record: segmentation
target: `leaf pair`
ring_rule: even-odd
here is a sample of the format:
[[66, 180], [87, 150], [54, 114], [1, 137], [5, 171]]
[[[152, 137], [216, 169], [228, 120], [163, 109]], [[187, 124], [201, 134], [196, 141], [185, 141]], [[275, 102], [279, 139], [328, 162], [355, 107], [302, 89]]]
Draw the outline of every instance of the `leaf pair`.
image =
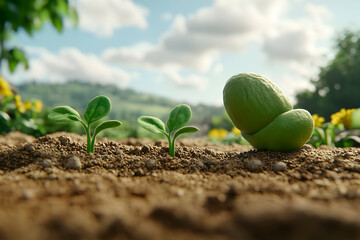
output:
[[[155, 117], [149, 116], [142, 116], [138, 118], [138, 124], [150, 132], [155, 133], [159, 133], [163, 134], [167, 137], [169, 144], [169, 152], [170, 156], [175, 156], [175, 141], [178, 136], [185, 133], [193, 133], [199, 131], [199, 129], [195, 127], [191, 126], [184, 126], [189, 122], [191, 118], [191, 109], [188, 105], [182, 104], [177, 106], [170, 112], [169, 117], [167, 123], [167, 127], [169, 132], [166, 131], [165, 124], [159, 119]], [[176, 131], [173, 135], [171, 134]]]
[[85, 130], [87, 135], [87, 152], [94, 152], [94, 147], [96, 135], [101, 131], [108, 128], [114, 128], [120, 126], [122, 122], [115, 120], [110, 120], [103, 122], [95, 128], [92, 138], [90, 131], [90, 125], [96, 121], [108, 115], [110, 111], [111, 107], [111, 103], [109, 98], [105, 96], [97, 96], [90, 101], [87, 106], [84, 115], [85, 123], [82, 119], [77, 111], [72, 108], [68, 106], [60, 106], [53, 108], [50, 112], [48, 116], [50, 120], [61, 122], [71, 122], [76, 121], [81, 123]]
[[25, 53], [22, 49], [18, 48], [13, 48], [4, 53], [5, 58], [8, 60], [8, 64], [10, 72], [13, 73], [18, 64], [21, 63], [23, 64], [25, 69], [28, 69], [29, 66], [26, 54]]

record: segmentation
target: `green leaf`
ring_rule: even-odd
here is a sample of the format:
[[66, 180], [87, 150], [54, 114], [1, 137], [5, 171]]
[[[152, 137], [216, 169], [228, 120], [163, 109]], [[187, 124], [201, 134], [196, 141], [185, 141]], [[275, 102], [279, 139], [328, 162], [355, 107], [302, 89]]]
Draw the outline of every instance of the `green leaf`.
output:
[[351, 139], [359, 144], [360, 144], [360, 137], [358, 136], [350, 136], [347, 138]]
[[121, 122], [116, 120], [108, 120], [110, 121], [106, 121], [97, 126], [93, 135], [92, 140], [89, 146], [90, 146], [88, 152], [94, 152], [94, 148], [96, 136], [99, 132], [105, 129], [109, 128], [113, 128], [117, 127], [121, 125]]
[[49, 120], [66, 122], [73, 121], [80, 121], [81, 123], [81, 118], [78, 112], [72, 108], [68, 106], [60, 106], [53, 108], [48, 115]]
[[316, 135], [320, 137], [321, 140], [325, 142], [326, 141], [325, 130], [319, 127], [315, 127], [314, 130], [313, 135], [316, 136]]
[[94, 122], [108, 115], [110, 111], [111, 107], [111, 103], [109, 98], [105, 96], [97, 96], [90, 101], [87, 106], [84, 115], [84, 117], [86, 121], [89, 125], [93, 122]]
[[199, 131], [199, 129], [195, 127], [191, 126], [186, 126], [188, 127], [184, 127], [178, 130], [174, 135], [173, 139], [175, 140], [179, 135], [187, 133], [193, 133]]
[[108, 128], [114, 128], [120, 126], [122, 123], [120, 121], [114, 120], [108, 120], [110, 121], [106, 121], [97, 126], [94, 133], [93, 137], [94, 139], [96, 135], [101, 131]]
[[142, 127], [150, 132], [155, 133], [162, 133], [166, 135], [167, 135], [165, 128], [165, 124], [159, 119], [155, 117], [147, 116], [142, 116], [138, 118], [138, 124]]
[[10, 117], [6, 112], [0, 111], [0, 119], [6, 122], [8, 122], [12, 119]]
[[2, 109], [4, 109], [4, 107], [12, 101], [14, 100], [15, 96], [16, 95], [11, 95], [13, 96], [6, 97], [1, 101]]
[[169, 118], [167, 122], [167, 126], [169, 130], [170, 134], [173, 131], [178, 129], [184, 126], [190, 121], [191, 115], [191, 110], [189, 106], [185, 104], [183, 104], [176, 106], [170, 113]]
[[10, 72], [13, 73], [14, 72], [16, 67], [18, 63], [18, 61], [12, 60], [13, 59], [9, 60], [8, 64]]
[[15, 48], [13, 49], [11, 49], [10, 52], [12, 54], [13, 58], [20, 60], [24, 59], [25, 57], [24, 53], [21, 49]]
[[59, 14], [67, 14], [68, 12], [68, 0], [59, 0], [57, 1], [53, 1], [54, 4], [52, 6], [53, 11]]
[[63, 28], [62, 18], [59, 16], [61, 15], [53, 14], [51, 16], [51, 21], [53, 25], [57, 30], [59, 32], [61, 32]]
[[7, 59], [8, 59], [9, 70], [12, 72], [14, 72], [16, 67], [20, 62], [24, 64], [25, 69], [28, 69], [28, 61], [26, 56], [23, 50], [19, 48], [13, 48], [8, 51]]
[[332, 125], [328, 125], [325, 130], [325, 141], [326, 145], [331, 146], [336, 146], [334, 145], [335, 131], [335, 126]]

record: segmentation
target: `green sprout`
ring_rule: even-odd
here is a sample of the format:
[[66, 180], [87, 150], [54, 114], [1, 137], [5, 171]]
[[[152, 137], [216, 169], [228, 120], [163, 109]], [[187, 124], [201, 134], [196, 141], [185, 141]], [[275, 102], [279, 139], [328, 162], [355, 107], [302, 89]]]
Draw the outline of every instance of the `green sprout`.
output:
[[78, 112], [72, 108], [68, 106], [58, 106], [52, 109], [48, 115], [49, 119], [54, 121], [61, 122], [80, 122], [84, 128], [87, 136], [87, 153], [93, 153], [94, 151], [95, 139], [97, 134], [101, 131], [108, 128], [114, 128], [120, 126], [122, 122], [115, 120], [110, 120], [103, 122], [96, 127], [91, 138], [90, 125], [93, 123], [108, 115], [110, 111], [111, 107], [111, 103], [109, 98], [105, 96], [97, 96], [90, 101], [87, 105], [84, 115], [85, 121], [83, 121]]
[[170, 112], [169, 117], [167, 121], [167, 127], [169, 131], [168, 133], [165, 128], [165, 124], [159, 119], [155, 117], [149, 116], [142, 116], [138, 118], [138, 124], [142, 127], [150, 132], [155, 133], [159, 133], [163, 134], [167, 137], [169, 145], [169, 155], [173, 157], [175, 156], [175, 139], [180, 135], [186, 133], [193, 133], [199, 131], [199, 129], [195, 127], [191, 126], [184, 126], [190, 121], [191, 115], [191, 111], [190, 106], [183, 104], [177, 106]]

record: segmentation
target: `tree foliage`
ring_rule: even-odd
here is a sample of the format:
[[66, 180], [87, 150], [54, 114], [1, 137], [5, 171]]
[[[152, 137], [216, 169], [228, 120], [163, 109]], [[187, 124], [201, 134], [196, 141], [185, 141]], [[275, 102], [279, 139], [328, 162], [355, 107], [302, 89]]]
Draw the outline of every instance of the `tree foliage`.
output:
[[60, 32], [62, 31], [64, 24], [64, 18], [68, 17], [76, 23], [77, 21], [77, 14], [74, 8], [70, 6], [68, 0], [0, 0], [0, 68], [3, 61], [8, 61], [9, 71], [14, 72], [16, 67], [19, 63], [23, 63], [26, 69], [28, 66], [28, 62], [26, 54], [20, 47], [10, 47], [8, 43], [10, 42], [12, 34], [20, 30], [24, 30], [28, 35], [32, 36], [35, 31], [41, 29], [43, 24], [50, 21], [55, 28]]
[[308, 109], [310, 112], [319, 114], [328, 118], [333, 113], [338, 111], [342, 108], [355, 108], [359, 107], [360, 101], [360, 32], [345, 31], [336, 41], [336, 48], [337, 52], [333, 59], [324, 67], [320, 69], [318, 80], [313, 80], [311, 81], [315, 88], [314, 92], [307, 90], [300, 92], [296, 95], [297, 102], [296, 107]]

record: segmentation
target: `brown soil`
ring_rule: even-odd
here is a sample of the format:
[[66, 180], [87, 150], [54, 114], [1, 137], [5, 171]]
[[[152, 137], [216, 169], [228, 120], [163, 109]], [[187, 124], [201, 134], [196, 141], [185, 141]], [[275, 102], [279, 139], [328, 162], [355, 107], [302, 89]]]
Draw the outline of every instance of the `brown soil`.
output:
[[315, 149], [308, 145], [292, 153], [256, 151], [247, 146], [234, 145], [228, 146], [215, 146], [203, 140], [182, 139], [178, 141], [176, 157], [168, 156], [166, 142], [132, 139], [117, 142], [98, 139], [94, 154], [87, 154], [83, 136], [66, 133], [58, 133], [37, 139], [18, 133], [12, 133], [0, 139], [0, 240], [85, 239], [255, 239], [360, 239], [360, 148], [323, 148]]

